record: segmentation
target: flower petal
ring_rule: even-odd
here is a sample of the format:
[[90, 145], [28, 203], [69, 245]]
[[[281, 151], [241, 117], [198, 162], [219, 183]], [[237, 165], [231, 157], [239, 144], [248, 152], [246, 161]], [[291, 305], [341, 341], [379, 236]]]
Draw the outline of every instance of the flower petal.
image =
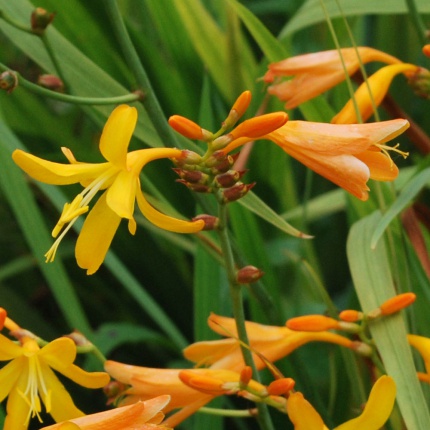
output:
[[[28, 424], [27, 420], [30, 412], [30, 405], [26, 401], [22, 395], [15, 389], [9, 395], [6, 408], [7, 414], [4, 424], [3, 430], [8, 430], [27, 429]], [[21, 388], [25, 389], [25, 385]]]
[[157, 210], [146, 201], [139, 187], [136, 193], [136, 195], [138, 206], [143, 215], [152, 223], [158, 227], [166, 230], [181, 233], [194, 233], [202, 230], [204, 226], [204, 221], [200, 220], [192, 222], [186, 221], [171, 217], [162, 213]]
[[99, 148], [105, 159], [121, 169], [126, 169], [127, 150], [137, 122], [137, 112], [136, 108], [125, 105], [121, 105], [116, 107], [109, 117], [105, 125], [101, 136]]
[[104, 259], [118, 227], [120, 223], [121, 219], [117, 214], [110, 209], [106, 202], [106, 191], [99, 199], [86, 218], [82, 229], [77, 240], [75, 253], [78, 265], [82, 268], [87, 269], [87, 275], [95, 273], [102, 263]]
[[20, 357], [5, 365], [0, 371], [0, 402], [4, 400], [10, 393], [17, 382], [25, 367], [27, 360], [25, 357]]
[[370, 173], [370, 178], [375, 180], [382, 181], [392, 181], [397, 178], [399, 171], [398, 167], [394, 163], [389, 157], [384, 154], [380, 152], [374, 151], [367, 151], [355, 155], [355, 157], [362, 161], [368, 166]]
[[122, 218], [133, 219], [134, 205], [138, 181], [138, 177], [132, 172], [125, 170], [119, 172], [111, 186], [108, 189], [106, 198], [107, 204], [110, 208], [113, 211]]
[[38, 357], [44, 360], [48, 365], [58, 371], [61, 368], [66, 367], [73, 363], [76, 357], [76, 345], [71, 338], [62, 337], [54, 340], [49, 343], [42, 348], [38, 353]]
[[287, 402], [287, 412], [290, 419], [294, 426], [294, 430], [320, 430], [327, 429], [322, 419], [318, 413], [308, 401], [303, 396], [299, 391], [295, 393], [291, 393]]
[[0, 334], [0, 361], [3, 361], [10, 360], [17, 357], [21, 356], [24, 352], [22, 347], [21, 346], [16, 344], [6, 337], [4, 335]]
[[15, 150], [12, 155], [14, 162], [31, 177], [42, 182], [55, 185], [62, 185], [71, 184], [83, 181], [88, 182], [98, 177], [108, 169], [110, 163], [87, 163], [65, 164], [51, 162], [29, 154], [21, 150]]
[[394, 405], [396, 394], [396, 386], [394, 380], [385, 374], [376, 381], [370, 393], [368, 400], [364, 409], [360, 416], [345, 423], [335, 428], [335, 430], [360, 430], [364, 429], [369, 430], [379, 430], [385, 423], [388, 419], [392, 411]]

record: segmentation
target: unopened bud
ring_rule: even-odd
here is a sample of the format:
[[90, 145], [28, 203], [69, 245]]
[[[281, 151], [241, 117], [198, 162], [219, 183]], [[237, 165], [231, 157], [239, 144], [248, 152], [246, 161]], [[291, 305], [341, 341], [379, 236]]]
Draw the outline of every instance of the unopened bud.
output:
[[251, 101], [252, 96], [250, 91], [244, 91], [236, 100], [227, 118], [222, 125], [226, 129], [233, 127], [236, 123], [244, 114], [248, 108]]
[[240, 137], [257, 138], [261, 137], [279, 128], [285, 124], [288, 120], [288, 115], [284, 112], [276, 112], [268, 114], [255, 117], [245, 121], [240, 124], [233, 130], [229, 134], [235, 139]]
[[428, 57], [430, 58], [430, 44], [426, 44], [422, 49], [423, 54]]
[[31, 17], [31, 27], [34, 33], [39, 34], [43, 34], [48, 25], [52, 22], [55, 16], [55, 13], [51, 13], [40, 7], [38, 7], [32, 12]]
[[227, 170], [229, 171], [226, 172], [215, 176], [214, 180], [214, 184], [218, 187], [223, 188], [227, 188], [231, 187], [239, 181], [246, 171]]
[[187, 188], [195, 192], [206, 193], [210, 193], [212, 192], [212, 188], [204, 184], [195, 183], [191, 183], [186, 181], [182, 179], [177, 179], [176, 182], [184, 184]]
[[234, 161], [232, 157], [220, 150], [218, 150], [213, 153], [205, 162], [205, 166], [212, 168], [217, 169], [218, 173], [229, 170]]
[[247, 284], [255, 282], [261, 278], [264, 274], [265, 273], [256, 267], [251, 265], [249, 265], [244, 267], [237, 271], [236, 275], [236, 279], [239, 284]]
[[341, 312], [340, 311], [339, 317], [342, 321], [349, 322], [356, 322], [362, 320], [364, 314], [362, 312], [354, 310], [345, 310]]
[[4, 308], [0, 308], [0, 330], [2, 330], [5, 324], [6, 319], [7, 317], [7, 312]]
[[63, 92], [64, 90], [64, 84], [62, 80], [58, 77], [54, 75], [44, 74], [39, 76], [37, 83], [41, 86], [50, 90], [58, 92]]
[[424, 68], [419, 68], [417, 72], [408, 76], [408, 83], [413, 89], [416, 94], [421, 97], [429, 99], [430, 97], [430, 71]]
[[308, 315], [289, 319], [286, 323], [286, 325], [289, 329], [297, 331], [305, 331], [316, 332], [339, 328], [339, 323], [336, 319], [332, 318], [322, 315]]
[[207, 140], [212, 137], [212, 133], [206, 130], [202, 129], [199, 125], [192, 121], [187, 118], [177, 115], [172, 115], [168, 121], [170, 126], [176, 131], [186, 137], [195, 140]]
[[271, 395], [277, 396], [286, 394], [291, 391], [294, 387], [295, 385], [295, 381], [291, 378], [282, 378], [271, 382], [267, 388], [268, 394]]
[[218, 395], [222, 394], [226, 391], [223, 387], [224, 381], [218, 378], [206, 375], [198, 374], [190, 370], [181, 370], [178, 375], [180, 380], [186, 385], [192, 388], [205, 393]]
[[204, 222], [204, 226], [202, 230], [207, 231], [213, 230], [217, 228], [218, 228], [219, 222], [219, 218], [211, 215], [206, 214], [202, 214], [197, 216], [192, 219], [193, 223], [195, 221], [203, 220]]
[[215, 150], [219, 150], [223, 149], [230, 143], [234, 140], [234, 137], [230, 134], [225, 134], [227, 135], [223, 135], [215, 139], [212, 143], [212, 148]]
[[368, 357], [372, 356], [373, 352], [373, 351], [372, 347], [365, 343], [357, 341], [353, 341], [352, 343], [351, 341], [351, 349], [352, 349], [359, 354], [363, 356]]
[[205, 184], [208, 182], [209, 176], [206, 174], [200, 171], [196, 170], [191, 170], [193, 171], [177, 168], [173, 168], [173, 171], [178, 174], [179, 177], [184, 180], [191, 183], [201, 184]]
[[410, 293], [406, 293], [400, 294], [386, 301], [380, 306], [381, 314], [384, 315], [389, 315], [398, 312], [404, 308], [412, 304], [416, 299], [416, 294], [408, 292]]
[[107, 385], [103, 387], [103, 391], [106, 396], [107, 398], [108, 396], [108, 404], [110, 404], [114, 402], [116, 398], [124, 392], [128, 387], [128, 386], [118, 381], [112, 381], [107, 384]]
[[243, 389], [248, 385], [252, 378], [252, 368], [249, 366], [245, 366], [240, 373], [240, 381], [239, 379], [240, 384], [240, 388]]
[[4, 90], [8, 93], [11, 93], [18, 85], [18, 78], [16, 73], [11, 71], [5, 71], [0, 74], [0, 89]]
[[225, 203], [227, 203], [235, 201], [243, 197], [255, 186], [255, 182], [254, 182], [250, 184], [245, 184], [241, 183], [237, 184], [233, 187], [227, 188], [222, 191], [224, 204]]
[[90, 341], [80, 332], [75, 330], [71, 333], [67, 335], [63, 336], [72, 339], [76, 345], [81, 347], [83, 346], [87, 346], [92, 345]]
[[190, 165], [196, 165], [201, 163], [202, 159], [200, 155], [192, 151], [188, 150], [182, 150], [181, 152], [181, 156], [178, 158], [173, 159], [173, 160], [177, 165], [182, 166], [189, 164]]

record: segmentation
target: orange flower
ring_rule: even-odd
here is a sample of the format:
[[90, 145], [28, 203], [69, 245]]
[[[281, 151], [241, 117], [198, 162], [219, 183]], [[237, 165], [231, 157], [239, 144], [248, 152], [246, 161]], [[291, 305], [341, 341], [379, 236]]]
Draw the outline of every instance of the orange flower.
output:
[[359, 47], [357, 48], [345, 48], [340, 50], [345, 65], [345, 70], [342, 63], [338, 50], [331, 50], [296, 56], [279, 62], [270, 64], [269, 69], [264, 78], [265, 82], [273, 82], [276, 77], [285, 77], [294, 76], [293, 79], [269, 86], [268, 91], [271, 94], [276, 96], [281, 100], [287, 102], [285, 106], [288, 109], [292, 109], [300, 104], [317, 96], [345, 80], [345, 71], [351, 76], [357, 71], [360, 65], [360, 60], [362, 64], [374, 61], [379, 61], [388, 64], [396, 64], [401, 62], [398, 59], [381, 51], [367, 47]]
[[[259, 353], [269, 362], [274, 362], [286, 356], [299, 347], [309, 342], [316, 341], [333, 343], [353, 349], [356, 345], [349, 339], [340, 335], [328, 332], [303, 332], [290, 330], [286, 327], [270, 326], [246, 321], [246, 326], [251, 350]], [[208, 320], [211, 329], [224, 336], [232, 336], [231, 338], [219, 340], [197, 342], [185, 348], [184, 353], [186, 358], [200, 365], [210, 365], [210, 369], [227, 369], [239, 371], [244, 367], [243, 359], [239, 343], [236, 339], [237, 333], [234, 319], [211, 314]], [[254, 358], [257, 368], [261, 369], [266, 366], [266, 362], [254, 353]]]
[[[343, 125], [319, 123], [300, 121], [290, 121], [278, 129], [260, 138], [269, 139], [278, 145], [287, 153], [320, 175], [340, 186], [361, 200], [367, 200], [369, 189], [366, 184], [369, 179], [381, 181], [392, 181], [398, 176], [398, 169], [386, 152], [391, 148], [383, 144], [399, 135], [410, 126], [407, 120], [400, 119], [376, 123]], [[251, 140], [243, 137], [232, 142], [223, 150], [227, 153]]]
[[40, 430], [97, 430], [101, 429], [106, 430], [133, 430], [137, 429], [142, 430], [168, 429], [170, 428], [160, 424], [164, 418], [164, 414], [160, 412], [168, 403], [171, 398], [167, 395], [163, 395], [144, 402], [139, 401], [135, 404], [118, 408], [73, 419], [45, 427]]

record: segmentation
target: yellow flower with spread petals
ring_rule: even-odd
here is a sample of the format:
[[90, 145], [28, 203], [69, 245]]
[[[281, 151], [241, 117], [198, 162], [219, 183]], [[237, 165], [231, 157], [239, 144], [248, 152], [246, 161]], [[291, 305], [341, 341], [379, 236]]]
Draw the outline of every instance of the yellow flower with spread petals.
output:
[[91, 274], [98, 270], [104, 259], [116, 231], [122, 218], [127, 219], [130, 233], [135, 234], [136, 224], [133, 214], [136, 200], [140, 210], [149, 221], [161, 228], [174, 232], [189, 233], [200, 231], [204, 225], [204, 221], [189, 222], [173, 218], [158, 211], [147, 202], [140, 188], [139, 174], [144, 166], [151, 161], [164, 158], [182, 158], [182, 151], [172, 148], [154, 148], [138, 150], [127, 153], [128, 146], [137, 121], [137, 109], [121, 104], [113, 111], [104, 127], [100, 142], [99, 149], [106, 162], [102, 163], [89, 163], [77, 162], [69, 149], [63, 147], [63, 151], [70, 163], [66, 165], [45, 160], [19, 150], [14, 151], [13, 159], [25, 172], [35, 179], [49, 184], [60, 185], [72, 184], [80, 182], [85, 188], [70, 204], [66, 204], [60, 219], [52, 233], [55, 238], [67, 223], [67, 225], [46, 255], [47, 261], [53, 261], [59, 243], [78, 217], [89, 210], [88, 204], [99, 190], [106, 190], [99, 199], [87, 216], [76, 244], [76, 258], [79, 266], [87, 270], [87, 274]]
[[[396, 393], [396, 388], [394, 380], [388, 376], [382, 376], [377, 380], [372, 389], [365, 407], [361, 415], [338, 426], [333, 430], [379, 430], [389, 418], [394, 405]], [[294, 426], [294, 430], [328, 430], [319, 414], [303, 396], [299, 391], [290, 395], [287, 402], [287, 409], [289, 417]]]
[[[293, 75], [293, 79], [274, 84], [268, 87], [268, 92], [286, 103], [285, 108], [291, 109], [319, 95], [345, 80], [345, 69], [347, 74], [351, 76], [360, 68], [360, 60], [362, 64], [374, 61], [379, 61], [388, 64], [401, 63], [398, 59], [381, 51], [367, 47], [345, 48], [339, 50], [331, 50], [295, 56], [269, 65], [269, 69], [264, 78], [265, 82], [273, 82], [276, 77], [289, 77]], [[342, 56], [345, 67], [344, 69], [340, 55]]]
[[[335, 124], [352, 124], [366, 121], [371, 117], [374, 112], [374, 106], [377, 107], [380, 105], [388, 91], [390, 85], [395, 76], [401, 73], [408, 75], [418, 72], [421, 69], [413, 64], [401, 63], [400, 64], [390, 65], [383, 67], [369, 77], [367, 81], [362, 83], [357, 90], [354, 95], [355, 102], [360, 113], [361, 122], [357, 117], [357, 113], [352, 99], [350, 99], [338, 114], [330, 121]], [[371, 95], [369, 94], [369, 88]]]
[[[407, 120], [400, 119], [376, 123], [364, 124], [330, 124], [301, 121], [290, 121], [278, 129], [260, 138], [271, 140], [286, 152], [312, 170], [341, 187], [362, 200], [367, 200], [369, 189], [366, 185], [369, 179], [381, 181], [392, 181], [398, 176], [398, 168], [388, 155], [388, 151], [392, 149], [403, 154], [394, 147], [385, 146], [385, 143], [399, 135], [410, 126]], [[233, 141], [223, 150], [227, 153], [251, 140], [243, 137]]]
[[41, 405], [42, 400], [47, 412], [57, 421], [64, 421], [84, 415], [74, 404], [71, 397], [53, 371], [54, 370], [77, 383], [87, 388], [101, 388], [109, 382], [109, 376], [103, 372], [88, 373], [72, 363], [76, 356], [76, 346], [70, 338], [59, 338], [40, 348], [34, 339], [27, 337], [21, 339], [22, 345], [16, 344], [4, 336], [0, 334], [0, 361], [11, 361], [0, 370], [0, 402], [8, 397], [4, 430], [21, 430], [26, 429], [31, 418], [37, 416], [40, 421]]
[[[274, 362], [286, 356], [304, 344], [315, 341], [331, 343], [354, 349], [355, 345], [350, 339], [340, 335], [326, 331], [320, 332], [309, 332], [293, 331], [286, 327], [270, 326], [247, 321], [246, 326], [251, 351], [261, 354], [267, 361], [263, 360], [260, 356], [254, 354], [254, 359], [258, 369], [264, 368], [268, 362]], [[213, 369], [226, 369], [240, 371], [244, 366], [243, 358], [239, 343], [236, 338], [197, 342], [184, 349], [184, 356], [198, 365], [206, 365]], [[224, 317], [213, 314], [209, 317], [208, 323], [211, 329], [223, 336], [237, 336], [236, 326], [233, 318]]]
[[168, 430], [170, 427], [163, 426], [162, 421], [165, 415], [161, 412], [170, 400], [170, 396], [164, 395], [143, 402], [141, 401], [134, 404], [102, 412], [84, 416], [73, 419], [45, 427], [41, 430], [134, 430], [146, 430], [163, 429]]

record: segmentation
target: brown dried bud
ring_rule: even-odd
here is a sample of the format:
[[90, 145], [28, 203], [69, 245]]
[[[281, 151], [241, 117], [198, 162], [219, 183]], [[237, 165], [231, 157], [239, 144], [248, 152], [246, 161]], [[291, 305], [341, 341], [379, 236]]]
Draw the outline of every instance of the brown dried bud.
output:
[[239, 284], [247, 284], [255, 282], [261, 278], [264, 274], [265, 273], [256, 267], [251, 265], [249, 265], [240, 269], [236, 274], [236, 279]]
[[202, 214], [197, 216], [192, 219], [193, 223], [195, 221], [202, 220], [204, 221], [204, 225], [203, 230], [206, 231], [214, 230], [214, 229], [218, 228], [219, 222], [219, 218], [212, 215], [206, 214]]
[[38, 7], [32, 12], [31, 17], [31, 27], [34, 33], [39, 34], [43, 34], [48, 25], [52, 22], [55, 16], [55, 13], [51, 13], [40, 7]]
[[67, 335], [62, 336], [65, 337], [67, 337], [73, 340], [76, 345], [81, 347], [83, 346], [87, 346], [92, 345], [90, 341], [80, 332], [76, 330], [71, 333]]
[[241, 198], [247, 194], [255, 185], [255, 182], [250, 184], [246, 184], [240, 183], [232, 187], [223, 190], [223, 201], [226, 203], [235, 201]]
[[191, 183], [186, 181], [182, 179], [179, 179], [175, 181], [183, 184], [189, 189], [195, 192], [208, 193], [212, 192], [212, 188], [206, 185], [197, 183]]
[[178, 174], [179, 177], [184, 180], [190, 183], [201, 184], [207, 184], [209, 177], [208, 175], [200, 171], [196, 170], [188, 170], [177, 168], [173, 168], [173, 171]]
[[178, 158], [173, 159], [173, 160], [176, 164], [180, 166], [189, 165], [197, 165], [201, 163], [202, 159], [200, 155], [192, 151], [188, 150], [182, 150], [181, 152], [181, 156]]
[[220, 174], [214, 177], [214, 184], [218, 187], [223, 188], [227, 188], [231, 187], [238, 182], [241, 178], [246, 172], [246, 171], [227, 170], [229, 171]]
[[63, 92], [64, 90], [64, 84], [62, 80], [58, 77], [54, 75], [45, 74], [39, 76], [37, 83], [41, 86], [50, 90], [58, 92]]
[[8, 93], [11, 93], [18, 85], [18, 78], [16, 73], [11, 71], [5, 71], [0, 74], [0, 89], [4, 90]]

